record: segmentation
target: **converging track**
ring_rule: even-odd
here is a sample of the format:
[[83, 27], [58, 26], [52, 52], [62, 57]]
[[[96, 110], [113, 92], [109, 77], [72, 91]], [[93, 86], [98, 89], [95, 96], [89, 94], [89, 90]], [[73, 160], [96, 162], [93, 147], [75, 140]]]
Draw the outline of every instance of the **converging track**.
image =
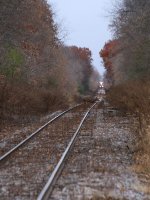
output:
[[134, 130], [130, 128], [136, 125], [136, 119], [130, 116], [122, 114], [120, 111], [110, 107], [102, 100], [94, 103], [83, 104], [69, 111], [42, 129], [43, 125], [34, 136], [30, 138], [1, 160], [0, 165], [0, 199], [5, 200], [63, 200], [100, 199], [104, 200], [115, 199], [147, 200], [150, 199], [150, 182], [147, 174], [141, 173], [134, 171], [134, 157], [133, 153], [137, 139]]
[[[42, 188], [48, 180], [48, 177], [51, 173], [51, 179], [53, 175], [52, 185], [58, 179], [56, 178], [62, 169], [63, 164], [75, 142], [80, 130], [83, 123], [87, 117], [90, 111], [97, 103], [97, 102], [92, 105], [90, 104], [85, 104], [76, 106], [62, 113], [44, 125], [25, 139], [12, 149], [4, 154], [0, 159], [0, 183], [1, 187], [0, 198], [3, 199], [36, 199], [39, 194], [39, 199], [43, 199], [43, 193], [44, 195]], [[51, 190], [49, 185], [46, 190], [47, 191]], [[55, 170], [59, 168], [58, 172]], [[62, 159], [59, 161], [60, 157]], [[59, 164], [57, 166], [58, 160]], [[55, 178], [55, 173], [57, 174]]]
[[92, 109], [97, 103], [94, 103], [89, 109], [84, 116], [79, 125], [79, 126], [73, 136], [71, 140], [63, 154], [57, 165], [54, 170], [45, 186], [38, 197], [38, 200], [45, 200], [49, 199], [52, 192], [55, 184], [61, 172], [62, 171], [65, 164], [66, 159], [67, 159], [70, 154], [74, 144], [75, 144], [77, 138], [80, 130], [89, 113]]
[[81, 105], [77, 105], [59, 114], [55, 117], [42, 126], [34, 132], [28, 136], [28, 137], [23, 140], [18, 144], [14, 147], [8, 151], [2, 156], [0, 157], [0, 161], [4, 160], [5, 159], [9, 156], [19, 148], [23, 145], [27, 143], [28, 141], [39, 133], [49, 125], [55, 121], [56, 120], [63, 116], [65, 114], [80, 106]]

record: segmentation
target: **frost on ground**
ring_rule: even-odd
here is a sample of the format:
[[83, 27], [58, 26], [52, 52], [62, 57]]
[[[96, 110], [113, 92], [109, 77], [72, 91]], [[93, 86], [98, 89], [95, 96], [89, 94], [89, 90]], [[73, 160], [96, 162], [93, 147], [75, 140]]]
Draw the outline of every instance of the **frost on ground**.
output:
[[[135, 134], [133, 134], [130, 128], [133, 124], [132, 125], [133, 121], [127, 117], [115, 116], [109, 116], [103, 115], [102, 110], [98, 110], [96, 121], [94, 128], [91, 135], [87, 134], [89, 130], [85, 128], [81, 132], [80, 137], [78, 141], [75, 146], [74, 151], [70, 157], [65, 169], [60, 177], [54, 190], [51, 199], [56, 200], [87, 200], [91, 199], [95, 200], [102, 199], [117, 199], [142, 200], [146, 200], [150, 199], [150, 178], [148, 175], [144, 174], [141, 176], [132, 170], [132, 166], [134, 163], [133, 157], [136, 140]], [[81, 142], [82, 140], [82, 145], [80, 148]]]

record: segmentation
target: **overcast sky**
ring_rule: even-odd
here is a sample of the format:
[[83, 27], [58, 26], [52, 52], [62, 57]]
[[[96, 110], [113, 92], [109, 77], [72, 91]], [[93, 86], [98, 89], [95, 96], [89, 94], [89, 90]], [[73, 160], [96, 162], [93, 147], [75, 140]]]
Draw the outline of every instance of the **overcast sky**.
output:
[[106, 41], [107, 42], [112, 37], [110, 32], [108, 28], [111, 18], [110, 15], [111, 10], [112, 12], [113, 2], [115, 0], [48, 0], [48, 1], [52, 6], [56, 14], [55, 18], [56, 22], [58, 22], [65, 31], [63, 32], [68, 34], [67, 35], [65, 39], [65, 44], [70, 45], [75, 45], [81, 47], [87, 47], [92, 51], [93, 57], [93, 64], [98, 70], [101, 74], [105, 71], [103, 67], [102, 62], [99, 56], [99, 52], [103, 47]]

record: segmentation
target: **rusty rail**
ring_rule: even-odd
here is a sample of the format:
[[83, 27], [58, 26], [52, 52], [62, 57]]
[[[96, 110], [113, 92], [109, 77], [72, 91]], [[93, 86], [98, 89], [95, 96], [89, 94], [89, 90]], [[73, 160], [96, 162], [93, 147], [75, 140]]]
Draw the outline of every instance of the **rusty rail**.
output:
[[92, 105], [87, 111], [81, 121], [77, 129], [69, 143], [67, 147], [55, 168], [50, 176], [48, 181], [42, 190], [37, 199], [38, 200], [47, 200], [50, 198], [50, 194], [51, 195], [54, 188], [54, 186], [58, 178], [62, 171], [66, 160], [70, 154], [73, 147], [79, 134], [79, 132], [83, 124], [89, 113], [96, 104], [100, 102], [101, 101], [98, 101]]
[[66, 110], [59, 114], [55, 117], [42, 126], [30, 135], [25, 139], [23, 140], [13, 148], [11, 149], [6, 153], [2, 156], [0, 157], [0, 161], [2, 161], [6, 159], [7, 158], [18, 149], [23, 145], [28, 142], [28, 141], [39, 133], [44, 129], [50, 124], [55, 121], [55, 120], [59, 118], [70, 111], [82, 105], [83, 104], [79, 104]]

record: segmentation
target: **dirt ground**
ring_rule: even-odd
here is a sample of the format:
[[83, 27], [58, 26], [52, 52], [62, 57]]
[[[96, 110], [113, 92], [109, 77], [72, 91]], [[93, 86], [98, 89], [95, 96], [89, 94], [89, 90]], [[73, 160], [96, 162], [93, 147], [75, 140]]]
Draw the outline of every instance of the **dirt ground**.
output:
[[[104, 113], [100, 108], [92, 113], [89, 117], [82, 129], [79, 138], [76, 143], [71, 156], [66, 164], [65, 170], [63, 171], [62, 175], [58, 181], [56, 186], [50, 199], [55, 200], [128, 200], [150, 200], [150, 173], [147, 171], [142, 171], [141, 163], [135, 162], [136, 152], [136, 145], [138, 141], [133, 128], [135, 120], [130, 116], [124, 116], [116, 115], [116, 113]], [[0, 146], [1, 150], [6, 146], [5, 150], [7, 150], [7, 146], [11, 147], [16, 141], [16, 143], [24, 137], [29, 134], [32, 129], [37, 128], [38, 125], [50, 119], [58, 113], [54, 113], [54, 115], [46, 116], [30, 127], [30, 123], [27, 127], [22, 126], [18, 128], [16, 126], [8, 127], [2, 131]], [[28, 199], [34, 199], [28, 196]], [[94, 117], [94, 122], [91, 123]], [[5, 193], [4, 188], [2, 193]], [[22, 135], [20, 139], [19, 135]], [[140, 159], [139, 155], [137, 159]]]
[[80, 137], [76, 145], [71, 157], [66, 165], [66, 167], [58, 181], [57, 185], [53, 192], [52, 199], [55, 200], [104, 200], [104, 199], [109, 200], [113, 199], [126, 200], [146, 200], [150, 199], [150, 174], [140, 171], [139, 173], [135, 171], [134, 167], [135, 165], [135, 155], [137, 138], [132, 129], [134, 121], [132, 117], [120, 116], [112, 115], [112, 116], [105, 114], [105, 116], [100, 108], [97, 113], [96, 120], [94, 127], [92, 131], [92, 135], [89, 136], [88, 132], [88, 128], [84, 127], [84, 130], [81, 131]]

